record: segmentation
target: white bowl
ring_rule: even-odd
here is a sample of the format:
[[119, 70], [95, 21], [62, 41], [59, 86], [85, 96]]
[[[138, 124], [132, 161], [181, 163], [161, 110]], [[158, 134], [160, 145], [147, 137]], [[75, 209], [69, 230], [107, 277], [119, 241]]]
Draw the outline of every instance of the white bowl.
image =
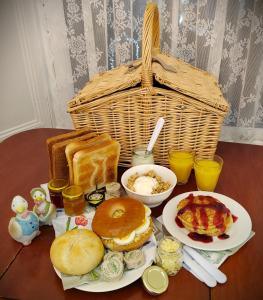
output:
[[[177, 182], [177, 178], [175, 174], [169, 169], [165, 167], [159, 165], [151, 164], [147, 164], [145, 165], [141, 165], [135, 166], [130, 168], [124, 172], [121, 178], [121, 182], [127, 193], [129, 197], [139, 200], [145, 204], [150, 207], [154, 207], [158, 206], [166, 199], [170, 196]], [[143, 195], [135, 192], [131, 190], [127, 187], [128, 179], [131, 176], [137, 173], [141, 176], [151, 170], [153, 170], [156, 174], [160, 176], [164, 182], [169, 182], [171, 185], [169, 189], [163, 192], [157, 194], [149, 195]]]

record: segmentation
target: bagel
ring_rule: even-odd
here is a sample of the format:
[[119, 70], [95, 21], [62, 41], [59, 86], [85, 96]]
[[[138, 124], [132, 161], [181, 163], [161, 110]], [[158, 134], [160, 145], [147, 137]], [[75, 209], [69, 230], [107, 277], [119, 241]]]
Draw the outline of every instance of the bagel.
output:
[[143, 223], [145, 216], [145, 212], [144, 205], [140, 202], [131, 198], [125, 197], [121, 197], [119, 198], [113, 198], [109, 200], [103, 202], [97, 209], [94, 217], [92, 223], [92, 230], [97, 234], [102, 237], [112, 238], [116, 237], [121, 238], [131, 233], [134, 229], [138, 227]]
[[97, 209], [92, 222], [92, 229], [101, 239], [105, 247], [113, 251], [129, 251], [134, 250], [142, 246], [150, 237], [153, 231], [153, 224], [150, 217], [151, 211], [150, 209], [137, 200], [127, 197], [122, 198], [113, 198], [102, 203]]
[[139, 248], [149, 239], [152, 234], [153, 230], [153, 226], [152, 219], [150, 225], [147, 230], [147, 231], [141, 234], [135, 236], [134, 240], [130, 243], [126, 245], [119, 245], [112, 239], [103, 239], [102, 237], [102, 242], [106, 248], [110, 249], [112, 251], [130, 251], [135, 250]]

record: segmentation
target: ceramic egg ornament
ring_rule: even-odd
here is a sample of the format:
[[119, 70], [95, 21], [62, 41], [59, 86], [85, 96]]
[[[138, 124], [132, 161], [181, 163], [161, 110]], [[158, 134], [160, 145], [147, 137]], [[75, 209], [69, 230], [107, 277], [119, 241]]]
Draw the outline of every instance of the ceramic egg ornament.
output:
[[8, 229], [9, 233], [14, 240], [21, 243], [25, 246], [29, 245], [34, 238], [40, 234], [39, 227], [39, 220], [37, 216], [34, 212], [28, 210], [28, 204], [26, 200], [22, 197], [18, 195], [14, 197], [12, 201], [11, 208], [16, 214], [16, 216], [11, 218], [9, 224]]
[[40, 187], [37, 188], [33, 188], [30, 193], [35, 205], [34, 204], [33, 212], [36, 213], [39, 219], [40, 223], [40, 225], [52, 225], [52, 220], [57, 217], [56, 216], [56, 206], [52, 203], [46, 200], [46, 193], [44, 189]]

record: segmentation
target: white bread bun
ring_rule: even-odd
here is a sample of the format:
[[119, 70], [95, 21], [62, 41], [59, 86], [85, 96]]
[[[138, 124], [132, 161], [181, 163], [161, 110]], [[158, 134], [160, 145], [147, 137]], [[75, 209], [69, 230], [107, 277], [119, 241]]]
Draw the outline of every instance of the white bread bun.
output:
[[50, 249], [50, 256], [52, 264], [61, 272], [70, 275], [81, 275], [85, 274], [89, 272], [98, 266], [102, 259], [104, 255], [104, 247], [99, 237], [93, 232], [87, 229], [75, 229], [66, 232], [60, 236], [56, 238], [53, 242]]

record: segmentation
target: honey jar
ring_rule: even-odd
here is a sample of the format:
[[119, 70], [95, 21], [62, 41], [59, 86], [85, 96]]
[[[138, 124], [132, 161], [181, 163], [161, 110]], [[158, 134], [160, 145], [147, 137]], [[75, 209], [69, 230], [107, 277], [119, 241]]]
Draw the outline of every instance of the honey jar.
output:
[[64, 188], [66, 188], [68, 185], [68, 181], [64, 179], [53, 179], [49, 181], [48, 186], [50, 197], [51, 202], [57, 207], [55, 208], [62, 208], [64, 207], [63, 202], [62, 192]]
[[81, 187], [76, 185], [71, 185], [64, 189], [62, 193], [63, 197], [64, 209], [66, 215], [73, 216], [80, 215], [84, 212], [86, 204], [83, 191]]

